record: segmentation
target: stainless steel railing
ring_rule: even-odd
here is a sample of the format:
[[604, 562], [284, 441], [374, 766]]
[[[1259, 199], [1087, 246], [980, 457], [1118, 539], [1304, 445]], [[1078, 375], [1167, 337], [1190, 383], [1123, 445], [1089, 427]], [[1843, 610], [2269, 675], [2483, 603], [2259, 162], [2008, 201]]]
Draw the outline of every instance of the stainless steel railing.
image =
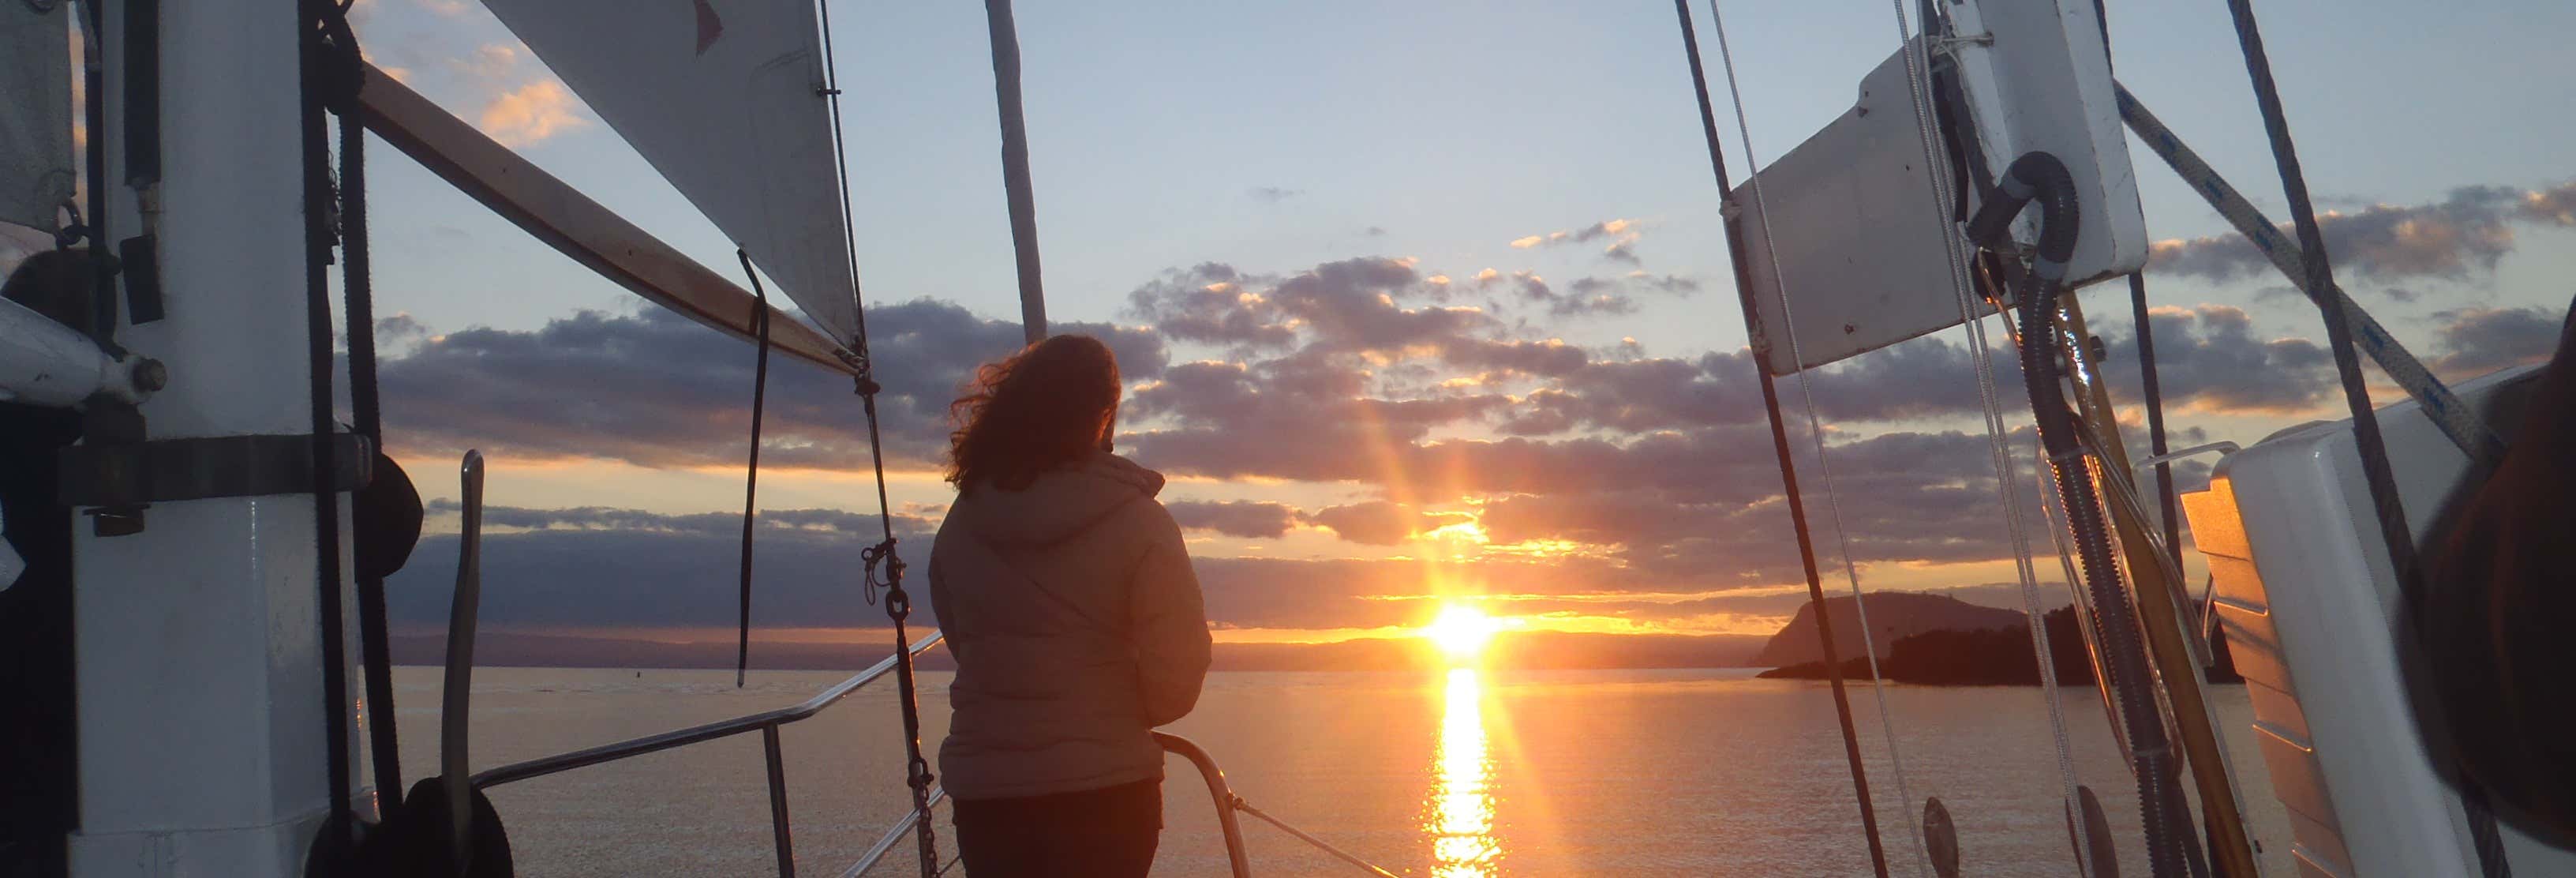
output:
[[[473, 775], [471, 785], [477, 790], [755, 731], [762, 733], [776, 857], [780, 876], [793, 878], [795, 871], [778, 727], [812, 717], [896, 668], [898, 656], [890, 656], [799, 704], [717, 722], [497, 767]], [[906, 648], [916, 656], [942, 640], [942, 633], [935, 630]]]
[[1198, 769], [1215, 803], [1222, 835], [1226, 845], [1232, 878], [1250, 878], [1249, 859], [1234, 811], [1241, 801], [1231, 792], [1222, 771], [1211, 756], [1196, 744], [1177, 735], [1157, 731], [1152, 733], [1155, 740], [1168, 752], [1183, 757]]
[[[1215, 804], [1233, 878], [1251, 878], [1248, 853], [1236, 815], [1239, 811], [1263, 820], [1330, 855], [1380, 878], [1397, 878], [1394, 874], [1348, 853], [1255, 808], [1231, 791], [1221, 768], [1203, 748], [1181, 736], [1155, 730], [1152, 736], [1166, 752], [1186, 759], [1198, 770]], [[879, 860], [896, 847], [913, 826], [919, 814], [909, 813], [895, 823], [861, 859], [843, 874], [841, 878], [856, 878], [875, 866]], [[945, 796], [943, 789], [934, 792], [933, 805]]]
[[[793, 878], [795, 871], [778, 727], [814, 716], [859, 689], [893, 671], [898, 658], [891, 656], [797, 705], [615, 743], [504, 765], [472, 775], [471, 786], [478, 790], [755, 731], [762, 733], [778, 871], [783, 878]], [[1339, 859], [1380, 878], [1395, 878], [1394, 874], [1339, 849], [1258, 810], [1231, 792], [1220, 767], [1204, 749], [1183, 737], [1157, 731], [1152, 736], [1164, 750], [1187, 760], [1198, 770], [1215, 804], [1233, 878], [1251, 878], [1249, 859], [1236, 813], [1248, 813]], [[909, 810], [841, 876], [854, 878], [875, 867], [926, 814]], [[942, 640], [942, 633], [935, 630], [907, 648], [916, 656]], [[930, 810], [946, 799], [944, 788], [934, 788], [929, 803]]]

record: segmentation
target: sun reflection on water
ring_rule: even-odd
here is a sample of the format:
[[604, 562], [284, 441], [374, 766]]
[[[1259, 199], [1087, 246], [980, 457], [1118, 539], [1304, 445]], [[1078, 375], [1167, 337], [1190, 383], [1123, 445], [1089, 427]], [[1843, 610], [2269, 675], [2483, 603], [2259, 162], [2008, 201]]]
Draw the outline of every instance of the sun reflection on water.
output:
[[1502, 852], [1493, 830], [1495, 808], [1492, 787], [1492, 768], [1483, 721], [1480, 682], [1475, 668], [1456, 668], [1449, 671], [1443, 720], [1435, 760], [1435, 781], [1426, 804], [1423, 830], [1431, 842], [1434, 865], [1432, 875], [1442, 878], [1488, 878], [1496, 874]]

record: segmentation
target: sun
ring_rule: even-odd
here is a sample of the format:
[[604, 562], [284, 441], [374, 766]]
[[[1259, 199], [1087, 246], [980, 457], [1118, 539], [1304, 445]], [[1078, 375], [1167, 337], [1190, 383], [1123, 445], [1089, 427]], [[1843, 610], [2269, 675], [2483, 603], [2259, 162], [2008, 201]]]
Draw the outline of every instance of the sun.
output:
[[1478, 609], [1468, 606], [1452, 604], [1445, 607], [1420, 633], [1446, 653], [1454, 659], [1473, 659], [1482, 652], [1500, 627], [1500, 622]]

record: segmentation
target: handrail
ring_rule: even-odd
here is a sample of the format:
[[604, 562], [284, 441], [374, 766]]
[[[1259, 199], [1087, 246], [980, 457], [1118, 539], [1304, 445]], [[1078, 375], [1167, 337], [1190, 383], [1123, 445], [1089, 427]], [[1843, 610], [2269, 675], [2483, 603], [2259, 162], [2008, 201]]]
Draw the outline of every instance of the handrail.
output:
[[[900, 842], [910, 833], [924, 812], [917, 810], [908, 810], [887, 832], [850, 867], [841, 873], [840, 878], [855, 878], [869, 871]], [[927, 801], [927, 808], [933, 809], [946, 798], [944, 787], [933, 787]]]
[[[896, 656], [888, 656], [877, 664], [821, 692], [801, 704], [601, 746], [504, 765], [472, 775], [472, 786], [477, 790], [757, 730], [769, 729], [808, 718], [895, 669]], [[907, 652], [917, 655], [939, 642], [944, 635], [935, 629], [909, 647]]]
[[1200, 772], [1216, 805], [1220, 825], [1226, 845], [1233, 878], [1250, 878], [1251, 873], [1248, 856], [1234, 811], [1240, 800], [1232, 794], [1221, 769], [1205, 750], [1186, 738], [1160, 731], [1153, 731], [1151, 736], [1166, 751], [1190, 761]]
[[1360, 859], [1257, 809], [1231, 791], [1214, 759], [1202, 748], [1185, 738], [1156, 730], [1151, 735], [1165, 750], [1188, 760], [1199, 770], [1216, 803], [1221, 830], [1227, 846], [1231, 871], [1234, 878], [1250, 878], [1248, 857], [1235, 812], [1248, 813], [1339, 859], [1380, 878], [1397, 878], [1394, 873]]
[[1238, 797], [1234, 801], [1235, 808], [1260, 819], [1325, 852], [1364, 871], [1383, 878], [1399, 878], [1394, 873], [1363, 860], [1256, 808]]
[[[797, 705], [605, 745], [501, 766], [471, 776], [471, 787], [477, 790], [754, 731], [762, 731], [767, 758], [780, 875], [793, 876], [777, 728], [815, 715], [894, 669], [898, 656], [891, 656]], [[1152, 737], [1161, 748], [1191, 762], [1201, 775], [1215, 803], [1233, 878], [1250, 878], [1251, 868], [1236, 812], [1249, 813], [1350, 864], [1380, 878], [1395, 878], [1394, 874], [1358, 858], [1257, 809], [1231, 792], [1221, 769], [1203, 748], [1180, 736], [1154, 730]], [[909, 811], [841, 877], [852, 878], [873, 868], [921, 818], [947, 796], [943, 788], [933, 789], [928, 808]], [[943, 639], [943, 632], [934, 630], [908, 647], [907, 654], [918, 655]]]

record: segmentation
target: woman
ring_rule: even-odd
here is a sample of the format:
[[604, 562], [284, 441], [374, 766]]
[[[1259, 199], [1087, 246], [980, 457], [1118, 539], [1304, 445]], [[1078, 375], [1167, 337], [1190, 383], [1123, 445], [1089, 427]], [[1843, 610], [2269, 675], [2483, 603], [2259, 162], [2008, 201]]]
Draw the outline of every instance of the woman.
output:
[[937, 536], [929, 568], [932, 604], [959, 668], [951, 690], [953, 719], [939, 756], [944, 787], [955, 799], [956, 841], [970, 876], [1142, 876], [1150, 870], [1161, 826], [1160, 787], [1165, 756], [1149, 731], [1191, 711], [1211, 658], [1201, 596], [1179, 528], [1156, 497], [1163, 477], [1105, 450], [1122, 387], [1113, 353], [1095, 338], [1059, 334], [981, 369], [968, 394], [954, 403], [948, 479], [960, 492]]

